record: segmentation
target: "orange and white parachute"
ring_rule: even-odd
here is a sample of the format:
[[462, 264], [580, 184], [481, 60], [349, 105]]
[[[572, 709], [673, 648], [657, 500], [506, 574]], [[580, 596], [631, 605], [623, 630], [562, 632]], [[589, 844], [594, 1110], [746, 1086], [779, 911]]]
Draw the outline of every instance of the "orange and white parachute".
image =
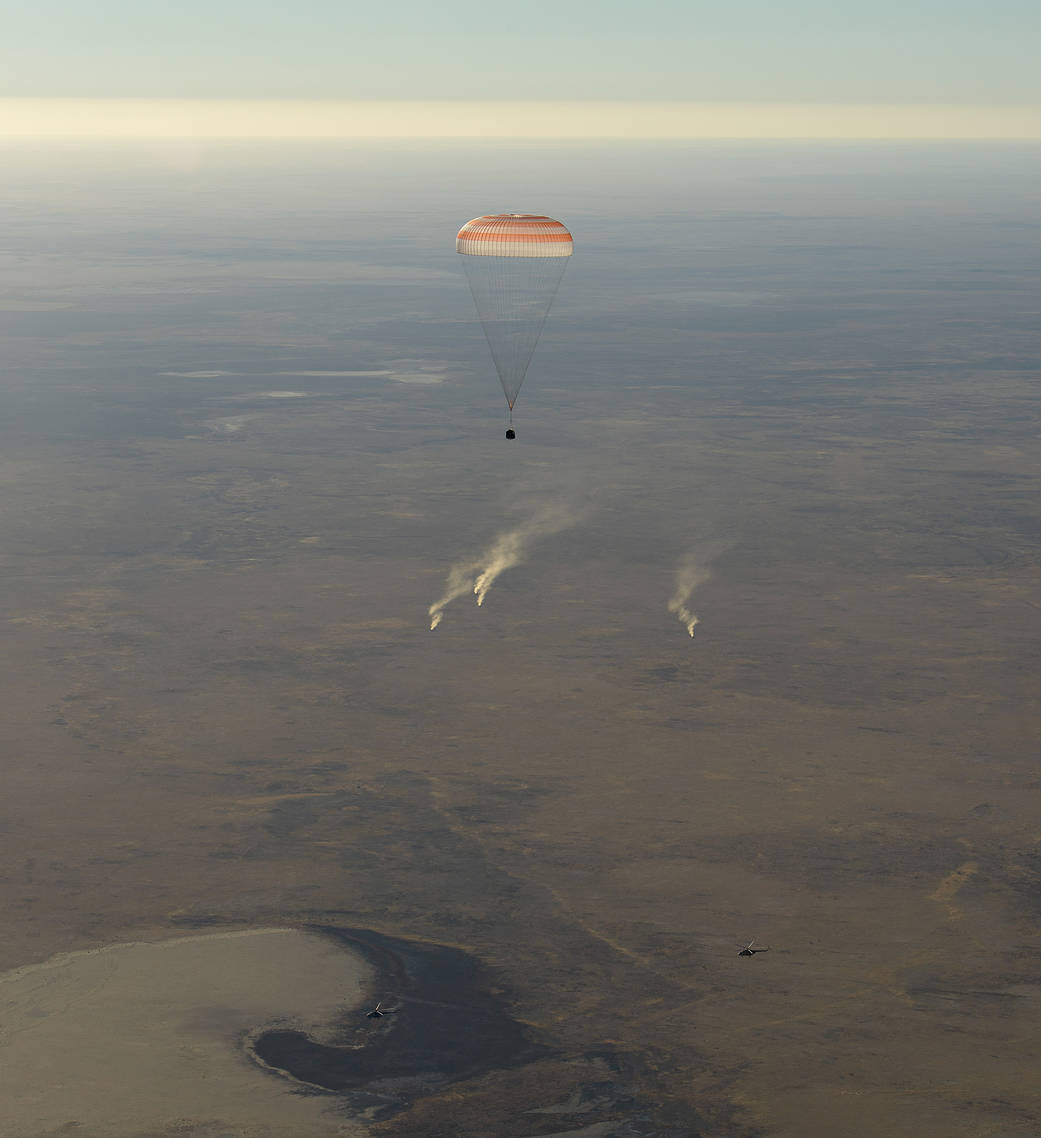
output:
[[478, 217], [466, 223], [457, 233], [456, 250], [461, 254], [472, 292], [512, 418], [512, 411], [547, 316], [573, 248], [573, 238], [564, 224], [545, 215], [510, 213]]

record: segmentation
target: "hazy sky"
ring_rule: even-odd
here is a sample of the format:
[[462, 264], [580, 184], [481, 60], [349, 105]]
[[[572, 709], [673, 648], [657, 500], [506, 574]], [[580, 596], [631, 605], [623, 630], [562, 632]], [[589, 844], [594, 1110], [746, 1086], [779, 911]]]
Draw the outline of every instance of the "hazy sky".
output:
[[744, 0], [732, 4], [717, 0], [530, 0], [522, 5], [491, 6], [484, 0], [361, 0], [300, 0], [54, 0], [6, 6], [0, 56], [0, 95], [396, 99], [571, 99], [974, 104], [1041, 103], [1041, 72], [1036, 59], [1041, 13], [1037, 0]]

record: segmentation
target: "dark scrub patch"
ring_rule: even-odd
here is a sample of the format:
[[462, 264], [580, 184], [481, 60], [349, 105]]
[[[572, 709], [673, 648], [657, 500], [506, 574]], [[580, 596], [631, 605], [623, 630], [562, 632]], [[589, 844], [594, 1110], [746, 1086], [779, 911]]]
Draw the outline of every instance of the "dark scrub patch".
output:
[[380, 1106], [391, 1112], [430, 1087], [533, 1061], [549, 1053], [532, 1040], [526, 1028], [508, 1016], [502, 997], [493, 992], [477, 961], [456, 948], [392, 938], [367, 930], [320, 927], [313, 930], [340, 942], [363, 955], [376, 970], [378, 978], [372, 1002], [381, 1001], [386, 1015], [373, 1020], [354, 1007], [339, 1025], [335, 1044], [318, 1043], [302, 1031], [270, 1030], [255, 1039], [252, 1051], [266, 1064], [312, 1086], [338, 1092], [355, 1092], [350, 1097], [367, 1106]]
[[[368, 1007], [349, 1009], [335, 1027], [334, 1043], [318, 1043], [302, 1031], [268, 1031], [251, 1045], [258, 1059], [313, 1088], [313, 1092], [339, 1094], [354, 1114], [364, 1113], [373, 1132], [391, 1138], [456, 1138], [463, 1134], [494, 1134], [499, 1138], [526, 1138], [580, 1133], [588, 1128], [607, 1138], [706, 1138], [707, 1134], [751, 1138], [753, 1133], [719, 1112], [709, 1125], [687, 1104], [667, 1104], [646, 1091], [670, 1065], [664, 1054], [628, 1055], [603, 1042], [575, 1054], [535, 1043], [528, 1028], [508, 1015], [506, 1000], [477, 959], [454, 947], [395, 938], [363, 929], [311, 925], [311, 929], [363, 955], [377, 973]], [[386, 1014], [374, 1020], [367, 1015], [379, 1000]]]

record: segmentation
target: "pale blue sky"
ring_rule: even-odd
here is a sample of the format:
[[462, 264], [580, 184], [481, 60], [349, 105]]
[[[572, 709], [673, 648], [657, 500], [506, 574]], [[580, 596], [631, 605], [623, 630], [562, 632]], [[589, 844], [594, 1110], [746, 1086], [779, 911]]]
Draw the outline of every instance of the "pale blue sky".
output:
[[1041, 103], [1041, 70], [1037, 59], [1041, 14], [1039, 0], [829, 0], [665, 0], [529, 1], [521, 5], [496, 7], [485, 0], [351, 2], [344, 0], [47, 0], [25, 3], [7, 4], [0, 47], [0, 96], [149, 96], [455, 99], [566, 99], [981, 103]]

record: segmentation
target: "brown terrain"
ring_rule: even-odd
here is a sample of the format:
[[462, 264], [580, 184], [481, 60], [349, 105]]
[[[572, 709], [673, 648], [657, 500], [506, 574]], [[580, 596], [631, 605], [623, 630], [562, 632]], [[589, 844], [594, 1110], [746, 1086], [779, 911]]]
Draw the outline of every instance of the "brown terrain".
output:
[[[474, 404], [464, 369], [409, 372], [360, 350], [234, 366], [202, 350], [166, 365], [56, 369], [38, 407], [28, 352], [15, 372], [0, 464], [4, 716], [0, 967], [10, 970], [100, 945], [257, 928], [349, 927], [466, 951], [542, 1050], [530, 1061], [418, 1092], [410, 1109], [367, 1117], [374, 1132], [392, 1135], [761, 1135], [767, 1138], [1031, 1138], [1041, 1131], [1041, 747], [1041, 583], [1036, 349], [992, 315], [973, 330], [915, 310], [840, 314], [807, 331], [709, 332], [647, 368], [622, 327], [611, 389], [586, 397], [610, 344], [570, 388], [546, 372], [524, 392], [515, 445], [504, 442], [492, 399]], [[456, 563], [475, 562], [513, 531], [527, 535], [479, 609], [466, 594], [448, 604], [435, 632], [428, 614]], [[693, 640], [667, 606], [684, 563], [702, 575], [686, 602], [700, 620]], [[285, 328], [253, 322], [258, 353], [285, 342]], [[750, 959], [736, 953], [752, 936], [771, 950]], [[596, 350], [590, 330], [568, 348]], [[560, 524], [532, 525], [550, 507]]]

